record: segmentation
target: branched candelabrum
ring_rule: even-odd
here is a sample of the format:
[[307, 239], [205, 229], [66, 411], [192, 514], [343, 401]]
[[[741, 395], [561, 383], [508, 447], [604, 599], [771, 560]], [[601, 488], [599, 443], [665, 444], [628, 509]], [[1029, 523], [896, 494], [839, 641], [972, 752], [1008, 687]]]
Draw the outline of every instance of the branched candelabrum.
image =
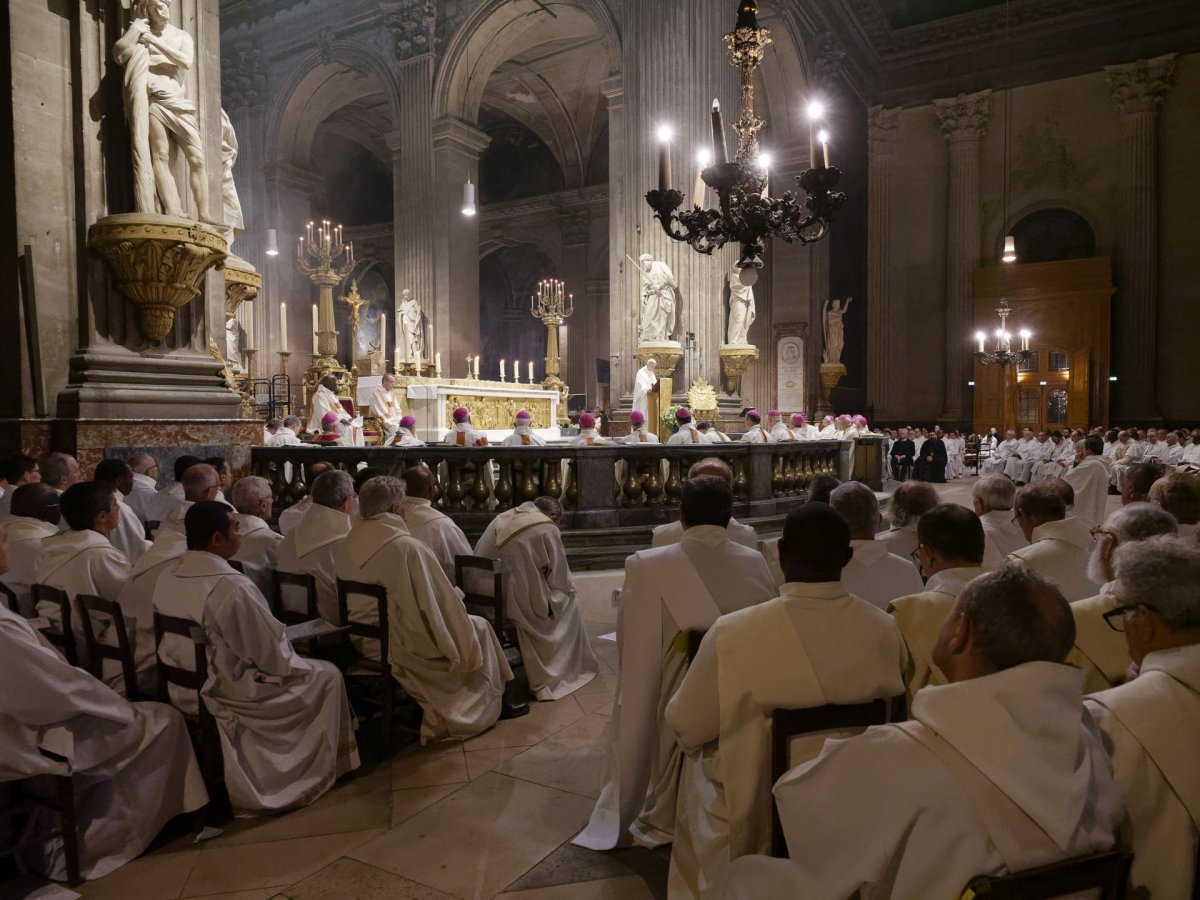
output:
[[559, 337], [558, 330], [565, 320], [573, 315], [573, 294], [565, 294], [563, 281], [550, 279], [539, 283], [537, 294], [531, 297], [531, 315], [541, 321], [547, 328], [547, 342], [544, 386], [560, 393], [559, 424], [567, 424], [567, 402], [569, 387], [560, 377]]
[[975, 335], [979, 348], [974, 355], [982, 365], [1006, 367], [1010, 365], [1018, 365], [1026, 362], [1033, 357], [1035, 351], [1029, 348], [1030, 331], [1025, 329], [1020, 331], [1021, 343], [1020, 349], [1014, 350], [1012, 346], [1012, 336], [1007, 327], [1007, 320], [1011, 312], [1007, 299], [1002, 297], [1000, 305], [996, 310], [1000, 320], [999, 328], [994, 332], [995, 342], [993, 352], [988, 352], [985, 348], [986, 334], [982, 331], [977, 331]]
[[299, 237], [297, 247], [297, 263], [299, 270], [318, 286], [320, 294], [318, 309], [317, 346], [317, 362], [326, 359], [336, 361], [338, 331], [334, 327], [333, 288], [341, 284], [354, 266], [353, 243], [345, 244], [342, 239], [342, 225], [334, 226], [326, 219], [317, 226], [312, 221], [307, 224], [307, 236]]

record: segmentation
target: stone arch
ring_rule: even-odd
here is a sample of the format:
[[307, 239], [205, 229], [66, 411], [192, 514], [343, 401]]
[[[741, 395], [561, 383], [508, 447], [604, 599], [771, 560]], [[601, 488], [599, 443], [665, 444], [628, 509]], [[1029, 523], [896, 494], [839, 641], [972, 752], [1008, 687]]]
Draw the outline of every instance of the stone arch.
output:
[[985, 247], [989, 249], [992, 259], [998, 260], [1003, 250], [1004, 239], [1016, 224], [1035, 213], [1053, 209], [1060, 209], [1080, 217], [1090, 227], [1095, 243], [1096, 253], [1102, 255], [1113, 245], [1113, 237], [1106, 218], [1090, 204], [1077, 198], [1043, 197], [1016, 207], [1006, 216], [993, 216], [985, 229]]

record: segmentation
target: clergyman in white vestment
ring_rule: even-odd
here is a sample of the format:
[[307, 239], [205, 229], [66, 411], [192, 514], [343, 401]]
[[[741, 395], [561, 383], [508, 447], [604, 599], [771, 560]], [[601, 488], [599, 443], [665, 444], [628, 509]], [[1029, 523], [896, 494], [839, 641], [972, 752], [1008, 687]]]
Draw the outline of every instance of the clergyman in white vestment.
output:
[[150, 512], [158, 494], [157, 479], [159, 467], [157, 461], [149, 454], [136, 454], [126, 460], [132, 471], [132, 487], [124, 499], [127, 504], [144, 524], [152, 518]]
[[58, 533], [58, 524], [60, 520], [59, 495], [49, 486], [34, 482], [8, 489], [12, 495], [10, 515], [6, 523], [8, 538], [10, 568], [0, 576], [0, 581], [14, 593], [18, 605], [16, 611], [24, 615], [34, 615], [30, 586], [36, 581], [37, 567], [40, 561], [44, 539]]
[[553, 700], [568, 695], [594, 678], [599, 666], [588, 637], [559, 530], [561, 506], [551, 498], [544, 497], [496, 515], [476, 545], [476, 555], [503, 561], [505, 570], [505, 588], [508, 614], [516, 622], [520, 648], [532, 690], [538, 700]]
[[708, 443], [706, 436], [700, 432], [693, 421], [691, 411], [685, 407], [679, 407], [676, 411], [675, 416], [677, 424], [677, 431], [668, 437], [666, 444], [671, 445], [700, 445]]
[[1085, 705], [1101, 729], [1128, 812], [1126, 831], [1134, 853], [1132, 875], [1133, 895], [1168, 900], [1188, 900], [1193, 897], [1196, 853], [1200, 840], [1200, 770], [1197, 764], [1197, 749], [1200, 745], [1200, 592], [1200, 549], [1193, 540], [1158, 537], [1122, 546], [1116, 553], [1116, 572], [1121, 605], [1119, 615], [1136, 676], [1126, 684], [1085, 697]]
[[1010, 554], [1028, 545], [1028, 541], [1019, 526], [1013, 521], [1014, 515], [1012, 510], [1017, 486], [1009, 479], [1000, 475], [992, 475], [978, 479], [972, 489], [973, 507], [983, 526], [985, 538], [985, 551], [984, 564], [987, 568], [996, 569], [1002, 566]]
[[[337, 778], [358, 767], [359, 759], [343, 677], [332, 663], [300, 657], [291, 647], [282, 624], [270, 613], [267, 602], [251, 580], [228, 565], [240, 546], [236, 520], [226, 505], [206, 501], [189, 508], [186, 520], [188, 550], [156, 581], [154, 611], [196, 622], [207, 639], [209, 677], [200, 696], [215, 720], [220, 734], [225, 783], [235, 815], [243, 816], [307, 806], [327, 791]], [[167, 633], [157, 650], [166, 663], [190, 669], [193, 651], [191, 642]], [[187, 712], [194, 712], [195, 694], [173, 692], [172, 704]]]
[[754, 443], [771, 443], [772, 439], [768, 431], [761, 423], [761, 415], [757, 409], [751, 409], [746, 412], [744, 424], [745, 431], [741, 438], [741, 442]]
[[906, 481], [898, 485], [893, 491], [888, 510], [889, 528], [877, 535], [876, 539], [885, 545], [889, 552], [906, 559], [911, 559], [919, 543], [916, 531], [920, 516], [939, 504], [938, 494], [930, 484], [918, 481]]
[[692, 475], [684, 484], [679, 514], [685, 528], [681, 542], [633, 554], [627, 559], [625, 580], [618, 602], [617, 636], [620, 660], [617, 689], [608, 738], [604, 783], [588, 826], [572, 843], [601, 851], [630, 843], [630, 837], [643, 846], [657, 847], [672, 841], [682, 754], [671, 731], [662, 726], [663, 709], [688, 670], [688, 632], [705, 632], [721, 615], [773, 598], [776, 586], [760, 553], [731, 541], [727, 526], [733, 503], [732, 488], [722, 476]]
[[388, 372], [382, 378], [382, 385], [371, 390], [369, 407], [371, 416], [376, 418], [383, 434], [382, 441], [383, 446], [391, 445], [397, 434], [402, 416], [400, 405], [394, 396], [395, 376]]
[[[688, 478], [709, 475], [723, 478], [732, 488], [733, 482], [732, 471], [727, 463], [717, 457], [708, 457], [695, 462], [688, 471]], [[652, 547], [657, 548], [677, 543], [683, 538], [684, 526], [680, 520], [654, 527], [652, 534]], [[748, 548], [758, 550], [758, 534], [752, 526], [742, 524], [731, 516], [726, 530], [731, 540]]]
[[269, 482], [264, 478], [256, 476], [245, 476], [235, 483], [231, 491], [231, 497], [236, 510], [241, 546], [233, 560], [242, 563], [245, 572], [265, 596], [269, 596], [273, 589], [273, 574], [277, 567], [277, 549], [283, 537], [269, 527], [267, 520], [272, 514], [273, 496]]
[[874, 538], [880, 522], [878, 502], [874, 492], [864, 483], [850, 482], [837, 487], [830, 496], [830, 505], [847, 523], [851, 531], [853, 556], [842, 571], [841, 580], [848, 593], [865, 600], [881, 609], [887, 609], [888, 603], [898, 597], [921, 591], [923, 587], [921, 576], [911, 559], [904, 559], [889, 552], [883, 543]]
[[633, 394], [632, 409], [640, 412], [644, 419], [649, 416], [648, 401], [648, 395], [657, 383], [656, 368], [656, 360], [651, 357], [646, 363], [636, 374]]
[[318, 475], [310, 487], [311, 504], [298, 524], [284, 536], [277, 549], [277, 571], [312, 575], [316, 581], [318, 610], [323, 620], [338, 625], [338, 604], [334, 570], [334, 559], [337, 545], [351, 530], [351, 515], [358, 507], [352, 479], [346, 472], [331, 470]]
[[660, 443], [658, 436], [647, 429], [645, 416], [642, 412], [635, 410], [630, 413], [631, 432], [621, 442], [625, 444], [654, 443]]
[[1008, 566], [978, 578], [962, 593], [939, 638], [935, 660], [951, 683], [922, 689], [911, 707], [912, 721], [875, 727], [848, 740], [828, 741], [819, 758], [797, 766], [776, 783], [774, 793], [791, 859], [745, 858], [734, 863], [730, 871], [725, 898], [802, 897], [806, 900], [843, 900], [851, 896], [913, 900], [958, 897], [973, 876], [1007, 874], [1063, 859], [1112, 849], [1124, 810], [1098, 731], [1082, 710], [1081, 673], [1063, 662], [1073, 640], [1072, 618], [1061, 593], [1035, 574]]
[[1018, 492], [1014, 504], [1015, 518], [1030, 542], [1029, 546], [1013, 553], [1009, 559], [1031, 568], [1056, 585], [1070, 602], [1094, 596], [1102, 585], [1090, 579], [1087, 570], [1087, 561], [1093, 542], [1089, 527], [1080, 517], [1066, 517], [1066, 505], [1061, 494], [1053, 484], [1040, 483], [1027, 486]]
[[134, 510], [125, 502], [127, 497], [133, 490], [133, 472], [124, 461], [109, 458], [103, 460], [96, 465], [92, 480], [108, 483], [116, 488], [115, 496], [118, 504], [118, 521], [116, 526], [108, 535], [109, 542], [123, 554], [131, 564], [136, 563], [140, 556], [148, 550], [152, 543], [145, 538], [145, 526]]
[[[459, 594], [426, 545], [412, 536], [405, 523], [404, 482], [387, 475], [368, 480], [362, 487], [361, 517], [338, 547], [335, 566], [338, 579], [384, 585], [388, 596], [389, 662], [394, 678], [423, 709], [421, 741], [470, 738], [492, 726], [500, 716], [504, 684], [514, 677], [490, 622], [468, 614]], [[350, 618], [377, 625], [379, 620], [376, 602], [352, 595], [348, 598]], [[362, 648], [378, 658], [378, 645]]]
[[545, 440], [535, 433], [531, 427], [532, 417], [526, 410], [521, 410], [515, 416], [513, 433], [507, 437], [501, 442], [501, 446], [545, 446]]
[[455, 556], [472, 556], [472, 548], [461, 528], [447, 515], [432, 506], [436, 490], [436, 477], [426, 464], [421, 463], [406, 470], [403, 475], [406, 491], [404, 499], [404, 513], [405, 523], [411, 535], [429, 548], [451, 584], [455, 583]]
[[686, 754], [681, 779], [668, 887], [671, 898], [714, 897], [731, 859], [770, 851], [770, 717], [775, 708], [804, 708], [893, 697], [903, 692], [904, 645], [894, 622], [882, 610], [847, 594], [838, 577], [851, 555], [849, 527], [828, 505], [816, 503], [791, 511], [785, 523], [779, 554], [787, 580], [779, 597], [721, 617], [706, 634], [694, 662], [666, 708], [665, 719]]

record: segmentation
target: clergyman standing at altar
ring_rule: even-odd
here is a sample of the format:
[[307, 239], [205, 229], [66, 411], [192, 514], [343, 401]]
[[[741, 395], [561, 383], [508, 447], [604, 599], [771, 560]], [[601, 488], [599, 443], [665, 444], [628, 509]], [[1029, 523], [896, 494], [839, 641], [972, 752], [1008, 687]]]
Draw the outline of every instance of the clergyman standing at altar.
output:
[[633, 396], [632, 409], [642, 414], [644, 421], [649, 419], [648, 396], [657, 383], [656, 368], [656, 360], [652, 358], [636, 373]]

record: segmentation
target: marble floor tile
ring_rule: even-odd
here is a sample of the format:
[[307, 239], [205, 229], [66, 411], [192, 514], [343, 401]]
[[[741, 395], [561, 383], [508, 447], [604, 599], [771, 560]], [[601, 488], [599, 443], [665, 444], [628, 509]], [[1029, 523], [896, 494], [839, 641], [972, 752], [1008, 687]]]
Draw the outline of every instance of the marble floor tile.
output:
[[466, 750], [465, 757], [469, 776], [471, 780], [475, 780], [528, 748], [517, 746], [494, 749], [474, 750]]
[[376, 829], [263, 843], [204, 848], [193, 867], [182, 896], [191, 897], [290, 885], [298, 882], [383, 833], [382, 829]]
[[568, 841], [547, 856], [508, 887], [508, 891], [515, 892], [558, 885], [621, 877], [634, 874], [630, 867], [623, 862], [617, 853], [601, 852], [575, 846]]
[[451, 895], [352, 859], [340, 859], [298, 883], [280, 891], [279, 896], [294, 900], [329, 900], [333, 898], [353, 898], [357, 900], [455, 900]]
[[269, 900], [277, 895], [277, 888], [262, 889], [229, 893], [208, 895], [198, 898], [194, 898], [194, 900]]
[[654, 900], [654, 895], [638, 875], [629, 875], [624, 877], [499, 894], [494, 900]]
[[394, 791], [407, 788], [426, 787], [465, 782], [469, 780], [461, 742], [448, 742], [408, 748], [395, 757], [391, 764], [391, 786]]
[[606, 705], [610, 707], [616, 692], [617, 684], [617, 674], [607, 671], [601, 671], [593, 680], [578, 690], [573, 695], [585, 711], [590, 713], [596, 708]]
[[531, 782], [595, 799], [601, 789], [605, 757], [605, 742], [611, 722], [608, 717], [590, 716], [572, 724], [499, 766], [496, 771]]
[[391, 823], [393, 827], [451, 794], [462, 787], [462, 782], [428, 787], [402, 789], [392, 793], [392, 814]]
[[203, 854], [198, 852], [183, 851], [179, 852], [160, 852], [138, 858], [102, 878], [87, 882], [75, 889], [80, 895], [88, 900], [123, 900], [135, 896], [140, 900], [166, 900], [179, 897], [183, 890], [195, 865]]
[[584, 717], [585, 713], [580, 704], [571, 695], [555, 701], [530, 703], [530, 713], [520, 718], [499, 721], [489, 730], [464, 742], [465, 751], [469, 751], [533, 745], [545, 739], [563, 728]]
[[611, 602], [612, 590], [620, 588], [624, 580], [624, 569], [601, 570], [573, 573], [573, 579], [576, 585], [578, 601], [585, 619], [598, 621], [611, 625], [615, 625], [616, 615]]
[[593, 806], [589, 799], [493, 773], [485, 775], [393, 829], [347, 854], [353, 858], [469, 900], [493, 897], [579, 830]]

